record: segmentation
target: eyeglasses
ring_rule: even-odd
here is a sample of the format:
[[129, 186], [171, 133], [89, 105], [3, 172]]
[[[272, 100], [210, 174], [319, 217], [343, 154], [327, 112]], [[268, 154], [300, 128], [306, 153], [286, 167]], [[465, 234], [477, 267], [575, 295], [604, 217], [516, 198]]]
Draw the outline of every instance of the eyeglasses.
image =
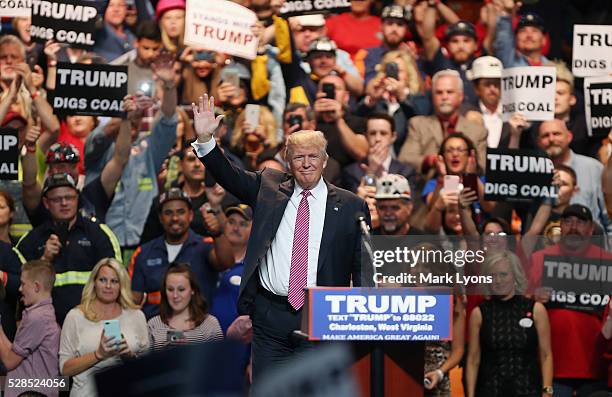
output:
[[73, 202], [78, 198], [78, 195], [68, 195], [64, 196], [52, 197], [47, 197], [48, 201], [49, 201], [54, 204], [58, 204], [64, 201], [68, 203]]
[[485, 233], [485, 236], [506, 236], [508, 235], [504, 232], [488, 232], [490, 233]]

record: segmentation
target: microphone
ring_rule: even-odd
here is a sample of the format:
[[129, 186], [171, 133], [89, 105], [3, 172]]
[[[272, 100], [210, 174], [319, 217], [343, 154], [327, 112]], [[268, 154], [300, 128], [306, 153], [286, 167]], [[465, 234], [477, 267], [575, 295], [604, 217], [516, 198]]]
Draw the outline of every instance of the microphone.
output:
[[357, 212], [355, 215], [355, 219], [358, 224], [359, 224], [360, 228], [361, 234], [369, 239], [370, 236], [369, 227], [367, 224], [365, 214], [362, 212]]

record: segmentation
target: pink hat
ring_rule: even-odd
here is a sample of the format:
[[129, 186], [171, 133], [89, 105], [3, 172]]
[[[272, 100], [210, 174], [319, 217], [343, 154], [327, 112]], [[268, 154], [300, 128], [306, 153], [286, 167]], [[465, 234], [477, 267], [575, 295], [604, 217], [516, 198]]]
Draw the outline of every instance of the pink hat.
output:
[[185, 9], [186, 5], [185, 0], [160, 0], [157, 4], [155, 14], [158, 21], [166, 11], [174, 9]]

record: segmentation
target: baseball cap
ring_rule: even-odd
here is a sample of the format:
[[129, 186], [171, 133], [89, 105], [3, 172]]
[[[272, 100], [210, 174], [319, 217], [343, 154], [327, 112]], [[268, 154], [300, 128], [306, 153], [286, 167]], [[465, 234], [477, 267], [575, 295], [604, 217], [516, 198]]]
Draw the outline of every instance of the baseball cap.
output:
[[411, 17], [411, 8], [404, 7], [397, 5], [389, 5], [384, 8], [382, 12], [381, 18], [382, 20], [387, 19], [399, 19], [403, 20], [407, 22]]
[[46, 196], [47, 193], [51, 190], [60, 187], [70, 187], [78, 192], [75, 180], [69, 174], [65, 173], [58, 173], [50, 175], [46, 178], [44, 183], [42, 192], [42, 196]]
[[181, 200], [187, 203], [190, 209], [192, 208], [192, 204], [191, 200], [187, 194], [181, 189], [177, 187], [173, 187], [168, 190], [160, 195], [159, 205], [160, 212], [164, 204], [170, 201], [175, 200]]
[[463, 35], [471, 37], [476, 40], [477, 39], [475, 27], [470, 21], [461, 20], [457, 22], [448, 26], [445, 33], [445, 39], [448, 40], [453, 36], [458, 35]]
[[489, 56], [483, 56], [474, 60], [472, 64], [472, 68], [466, 72], [466, 77], [470, 80], [476, 80], [482, 78], [501, 78], [503, 66], [501, 61], [495, 57]]
[[314, 27], [321, 27], [325, 25], [325, 20], [323, 14], [313, 14], [309, 15], [305, 15], [297, 16], [294, 17], [301, 26]]
[[520, 16], [519, 22], [516, 24], [515, 32], [518, 32], [521, 28], [525, 27], [530, 26], [534, 27], [538, 29], [543, 33], [546, 33], [546, 29], [544, 25], [544, 20], [537, 14], [532, 12], [528, 12]]
[[376, 184], [376, 192], [375, 199], [379, 200], [386, 199], [411, 199], [411, 190], [408, 181], [404, 176], [395, 174], [388, 174], [377, 179]]
[[243, 204], [239, 204], [239, 205], [226, 208], [224, 212], [226, 216], [229, 216], [234, 213], [238, 213], [246, 220], [251, 221], [253, 218], [253, 213], [251, 207], [247, 205]]
[[158, 21], [162, 17], [164, 13], [170, 10], [175, 9], [186, 9], [186, 5], [185, 0], [160, 0], [157, 4], [155, 12], [156, 18]]
[[328, 38], [323, 36], [313, 40], [308, 49], [308, 54], [315, 52], [331, 52], [335, 54], [337, 47], [336, 43]]
[[63, 142], [57, 142], [51, 146], [47, 152], [46, 159], [46, 164], [66, 163], [70, 163], [75, 164], [79, 162], [80, 158], [80, 154], [77, 148], [73, 145], [69, 143]]
[[582, 205], [578, 204], [572, 204], [566, 208], [563, 212], [561, 216], [562, 219], [572, 216], [574, 216], [582, 220], [587, 221], [591, 221], [593, 220], [591, 211], [586, 207]]

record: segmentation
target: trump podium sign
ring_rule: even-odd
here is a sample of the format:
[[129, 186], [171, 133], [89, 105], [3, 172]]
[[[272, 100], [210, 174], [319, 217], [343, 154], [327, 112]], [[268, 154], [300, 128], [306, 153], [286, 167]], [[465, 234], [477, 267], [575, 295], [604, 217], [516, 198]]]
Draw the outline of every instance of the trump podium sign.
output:
[[307, 302], [308, 314], [302, 328], [303, 332], [307, 333], [310, 340], [382, 341], [450, 340], [452, 333], [452, 320], [453, 296], [450, 289], [438, 288], [425, 290], [405, 288], [338, 288], [319, 287], [309, 289], [307, 293]]

